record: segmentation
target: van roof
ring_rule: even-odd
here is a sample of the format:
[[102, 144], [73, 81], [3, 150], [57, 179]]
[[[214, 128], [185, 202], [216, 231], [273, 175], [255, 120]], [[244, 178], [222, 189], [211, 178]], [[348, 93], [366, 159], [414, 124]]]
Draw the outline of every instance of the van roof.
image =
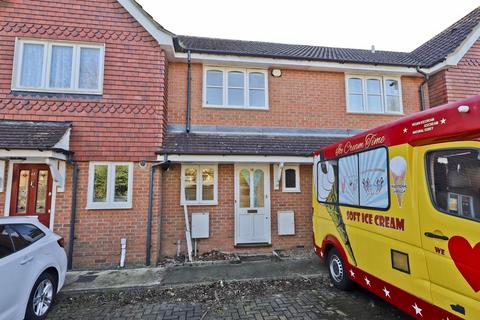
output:
[[420, 112], [408, 116], [342, 140], [334, 144], [325, 147], [314, 152], [315, 156], [323, 153], [322, 158], [329, 159], [381, 146], [393, 146], [407, 143], [411, 145], [423, 145], [456, 140], [460, 139], [467, 140], [472, 140], [480, 137], [480, 96], [475, 96], [465, 100], [451, 103], [436, 107]]

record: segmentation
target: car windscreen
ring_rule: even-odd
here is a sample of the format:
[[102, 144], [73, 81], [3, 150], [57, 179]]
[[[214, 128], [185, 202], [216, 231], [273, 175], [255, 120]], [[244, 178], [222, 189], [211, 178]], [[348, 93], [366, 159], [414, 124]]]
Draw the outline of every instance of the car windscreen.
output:
[[29, 224], [13, 224], [9, 225], [11, 229], [10, 235], [14, 244], [15, 250], [18, 251], [34, 243], [46, 235], [41, 230], [33, 225]]

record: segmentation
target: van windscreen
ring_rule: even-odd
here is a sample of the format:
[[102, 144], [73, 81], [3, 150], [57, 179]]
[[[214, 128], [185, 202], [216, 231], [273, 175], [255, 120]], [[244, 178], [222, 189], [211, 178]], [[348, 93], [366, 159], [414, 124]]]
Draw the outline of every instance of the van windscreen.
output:
[[478, 149], [447, 149], [431, 152], [427, 154], [427, 167], [431, 196], [436, 208], [445, 213], [461, 217], [480, 221], [480, 154]]

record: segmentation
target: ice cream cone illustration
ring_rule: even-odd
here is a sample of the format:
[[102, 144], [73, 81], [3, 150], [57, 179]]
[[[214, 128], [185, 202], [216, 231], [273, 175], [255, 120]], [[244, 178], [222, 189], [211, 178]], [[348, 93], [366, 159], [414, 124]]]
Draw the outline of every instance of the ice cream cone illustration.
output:
[[341, 213], [340, 208], [337, 204], [337, 195], [335, 191], [337, 188], [337, 183], [335, 179], [335, 175], [333, 166], [331, 164], [327, 163], [324, 168], [325, 170], [324, 174], [319, 174], [318, 191], [317, 189], [319, 200], [326, 202], [325, 205], [328, 212], [331, 217], [334, 224], [344, 245], [347, 252], [351, 258], [354, 264], [356, 265], [355, 257], [351, 246], [349, 240], [345, 224]]
[[396, 196], [398, 205], [401, 209], [403, 202], [403, 197], [405, 193], [406, 189], [406, 183], [405, 185], [407, 164], [405, 158], [398, 156], [391, 159], [390, 164], [390, 170], [393, 182], [392, 189]]

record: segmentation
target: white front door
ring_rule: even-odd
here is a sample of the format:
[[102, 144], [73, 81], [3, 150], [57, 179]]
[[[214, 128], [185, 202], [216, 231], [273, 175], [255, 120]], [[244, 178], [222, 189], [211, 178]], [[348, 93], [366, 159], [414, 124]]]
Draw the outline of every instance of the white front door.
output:
[[269, 165], [235, 165], [235, 244], [271, 243], [270, 198], [270, 174]]

